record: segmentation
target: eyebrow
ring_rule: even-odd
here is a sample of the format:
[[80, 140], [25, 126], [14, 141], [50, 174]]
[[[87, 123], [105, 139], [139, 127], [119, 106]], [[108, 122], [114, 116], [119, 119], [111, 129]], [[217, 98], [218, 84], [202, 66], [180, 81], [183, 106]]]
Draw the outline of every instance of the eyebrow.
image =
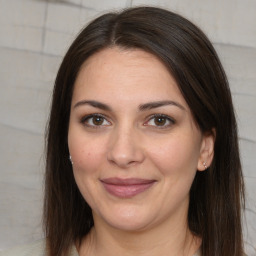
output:
[[94, 107], [97, 108], [107, 111], [111, 111], [112, 109], [107, 105], [103, 103], [97, 101], [91, 100], [84, 100], [77, 102], [74, 106], [74, 108], [85, 105], [89, 105]]
[[159, 101], [146, 103], [139, 106], [139, 110], [142, 111], [144, 111], [160, 107], [170, 105], [175, 106], [183, 110], [185, 110], [185, 107], [184, 107], [180, 104], [179, 103], [174, 101], [169, 101], [170, 100], [166, 101]]
[[[175, 106], [183, 110], [185, 110], [185, 108], [180, 104], [174, 101], [171, 101], [168, 100], [164, 101], [159, 101], [151, 102], [139, 105], [139, 110], [142, 111], [150, 110], [156, 108], [170, 105]], [[74, 106], [74, 108], [85, 105], [89, 105], [106, 111], [112, 111], [111, 107], [103, 103], [97, 101], [91, 100], [84, 100], [77, 102]]]

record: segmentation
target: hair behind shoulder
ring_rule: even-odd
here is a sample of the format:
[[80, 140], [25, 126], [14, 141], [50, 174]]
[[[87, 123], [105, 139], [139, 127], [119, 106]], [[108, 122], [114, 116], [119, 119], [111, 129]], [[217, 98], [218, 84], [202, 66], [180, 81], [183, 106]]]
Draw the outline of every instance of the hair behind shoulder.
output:
[[215, 140], [214, 159], [212, 165], [204, 172], [197, 173], [190, 192], [190, 201], [188, 217], [189, 228], [196, 235], [202, 237], [202, 256], [242, 256], [243, 249], [241, 221], [241, 210], [244, 205], [244, 189], [238, 145], [237, 128], [229, 85], [224, 71], [217, 55], [212, 45], [202, 31], [186, 19], [174, 13], [163, 9], [150, 7], [129, 8], [119, 13], [110, 13], [100, 16], [83, 29], [70, 47], [61, 64], [56, 79], [53, 93], [52, 104], [46, 139], [46, 167], [45, 184], [44, 223], [45, 231], [48, 241], [49, 255], [67, 255], [72, 244], [76, 241], [80, 241], [90, 230], [93, 225], [93, 221], [91, 209], [81, 195], [75, 182], [69, 157], [67, 140], [70, 109], [73, 87], [81, 65], [93, 54], [107, 47], [118, 47], [131, 49], [138, 48], [152, 53], [162, 61], [174, 77], [184, 97], [190, 108], [196, 123], [203, 133], [215, 132]]

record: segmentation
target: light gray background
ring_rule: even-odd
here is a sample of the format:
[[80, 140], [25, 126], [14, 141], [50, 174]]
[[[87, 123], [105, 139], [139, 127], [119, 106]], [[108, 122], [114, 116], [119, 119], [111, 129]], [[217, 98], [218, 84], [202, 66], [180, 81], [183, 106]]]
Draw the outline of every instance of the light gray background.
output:
[[247, 253], [251, 256], [256, 255], [256, 174], [255, 170], [256, 162], [256, 100], [256, 0], [113, 0], [0, 0], [0, 250], [17, 245], [31, 242], [41, 237], [42, 185], [44, 160], [43, 155], [44, 131], [48, 113], [53, 82], [62, 57], [77, 33], [89, 20], [110, 9], [134, 6], [143, 4], [161, 6], [177, 12], [185, 16], [201, 27], [213, 42], [220, 56], [228, 75], [238, 117], [240, 144], [247, 191], [247, 200], [246, 221], [244, 227]]

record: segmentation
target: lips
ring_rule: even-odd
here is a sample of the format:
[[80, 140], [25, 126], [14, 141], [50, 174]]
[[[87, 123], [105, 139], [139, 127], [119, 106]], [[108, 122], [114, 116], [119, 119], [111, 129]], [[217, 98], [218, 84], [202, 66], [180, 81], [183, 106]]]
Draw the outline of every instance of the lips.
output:
[[133, 178], [126, 179], [114, 178], [108, 178], [106, 179], [102, 179], [101, 181], [106, 191], [112, 195], [122, 198], [130, 198], [135, 196], [147, 190], [152, 186], [153, 186], [156, 181], [154, 180], [143, 179]]

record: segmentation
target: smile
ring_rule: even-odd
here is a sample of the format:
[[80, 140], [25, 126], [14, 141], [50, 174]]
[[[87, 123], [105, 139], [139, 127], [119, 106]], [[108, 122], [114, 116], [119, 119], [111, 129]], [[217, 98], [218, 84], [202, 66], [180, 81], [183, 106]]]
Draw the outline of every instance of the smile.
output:
[[153, 186], [156, 181], [157, 180], [149, 180], [133, 178], [128, 179], [112, 178], [102, 179], [101, 181], [106, 191], [112, 195], [113, 195], [120, 198], [130, 198], [135, 196], [143, 192]]

